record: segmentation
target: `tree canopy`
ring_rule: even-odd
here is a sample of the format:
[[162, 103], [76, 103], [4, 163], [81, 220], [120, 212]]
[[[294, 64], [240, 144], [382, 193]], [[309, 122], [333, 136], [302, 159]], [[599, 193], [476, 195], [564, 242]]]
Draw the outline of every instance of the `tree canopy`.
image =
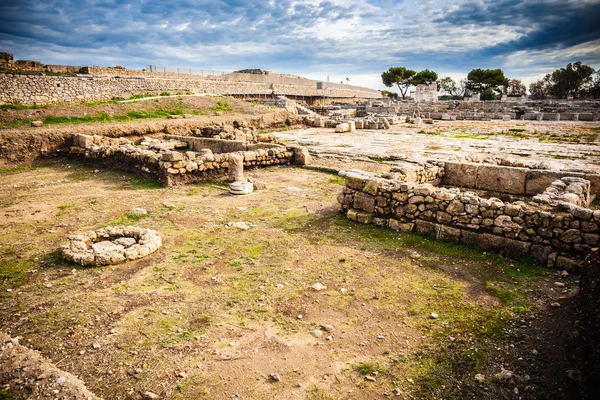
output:
[[468, 95], [468, 91], [466, 87], [466, 80], [462, 80], [457, 83], [450, 77], [445, 77], [440, 79], [437, 83], [438, 83], [438, 88], [443, 91], [447, 93], [454, 99], [461, 99]]
[[565, 68], [561, 68], [548, 75], [546, 79], [549, 85], [549, 90], [552, 95], [558, 98], [565, 98], [569, 96], [577, 97], [584, 86], [592, 81], [592, 76], [595, 71], [593, 68], [578, 61], [574, 63], [569, 63]]
[[499, 90], [498, 87], [508, 87], [510, 81], [505, 76], [503, 71], [500, 69], [472, 69], [467, 76], [467, 88], [472, 91], [478, 93], [483, 93], [486, 89]]
[[527, 88], [526, 88], [525, 84], [523, 84], [521, 80], [517, 79], [510, 79], [509, 82], [508, 86], [506, 88], [506, 94], [509, 96], [514, 96], [516, 97], [525, 95], [526, 93]]
[[411, 70], [404, 67], [390, 67], [387, 71], [383, 72], [381, 76], [384, 84], [388, 87], [392, 87], [394, 84], [398, 86], [399, 91], [403, 98], [405, 98], [408, 88], [412, 85], [411, 80], [416, 73], [414, 70]]
[[423, 70], [417, 73], [416, 71], [402, 67], [390, 67], [389, 69], [381, 74], [382, 81], [387, 87], [397, 86], [403, 98], [405, 98], [408, 91], [409, 87], [421, 84], [430, 84], [437, 81], [438, 77], [437, 73], [428, 69]]
[[412, 77], [411, 82], [413, 85], [424, 84], [430, 84], [437, 81], [438, 77], [437, 73], [428, 69], [424, 70], [417, 73]]

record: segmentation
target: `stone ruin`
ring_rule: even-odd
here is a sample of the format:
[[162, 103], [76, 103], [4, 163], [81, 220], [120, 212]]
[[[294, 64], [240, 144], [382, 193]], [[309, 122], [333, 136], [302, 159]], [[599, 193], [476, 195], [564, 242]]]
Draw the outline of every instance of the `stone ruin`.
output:
[[535, 169], [482, 164], [430, 161], [423, 164], [408, 164], [405, 168], [397, 167], [395, 171], [378, 175], [358, 170], [341, 171], [340, 175], [345, 177], [345, 187], [338, 197], [343, 212], [349, 219], [366, 224], [372, 223], [396, 230], [417, 232], [431, 235], [441, 240], [477, 246], [485, 250], [504, 251], [511, 255], [523, 254], [532, 256], [542, 264], [550, 267], [576, 271], [582, 266], [584, 257], [600, 245], [600, 211], [589, 208], [596, 194], [600, 194], [600, 176]]
[[84, 266], [96, 266], [117, 264], [142, 258], [154, 252], [163, 245], [160, 235], [156, 231], [132, 226], [114, 226], [86, 232], [82, 234], [69, 235], [69, 243], [62, 246], [62, 252], [65, 259]]
[[292, 164], [303, 165], [310, 163], [310, 157], [306, 149], [298, 146], [282, 146], [270, 135], [257, 135], [261, 139], [256, 140], [247, 134], [243, 137], [250, 140], [230, 140], [192, 136], [165, 135], [163, 139], [145, 137], [135, 143], [125, 138], [110, 138], [98, 135], [92, 136], [80, 134], [74, 134], [69, 152], [73, 156], [83, 158], [86, 162], [104, 167], [128, 171], [157, 180], [164, 186], [203, 182], [210, 178], [229, 176], [232, 181], [243, 180], [243, 168], [254, 168], [278, 165], [288, 165]]

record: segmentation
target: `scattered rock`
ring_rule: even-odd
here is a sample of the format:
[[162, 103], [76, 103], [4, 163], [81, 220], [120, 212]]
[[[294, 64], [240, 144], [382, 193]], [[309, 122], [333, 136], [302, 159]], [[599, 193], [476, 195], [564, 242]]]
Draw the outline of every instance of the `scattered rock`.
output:
[[142, 208], [135, 208], [131, 210], [131, 214], [138, 215], [147, 215], [148, 213], [146, 209]]
[[271, 373], [269, 376], [272, 381], [279, 382], [281, 379], [280, 375], [277, 373]]
[[368, 375], [366, 375], [365, 378], [368, 381], [375, 382], [376, 380], [376, 378], [372, 376]]
[[480, 383], [483, 383], [485, 380], [485, 375], [481, 374], [476, 374], [475, 376], [475, 380]]
[[63, 376], [60, 376], [62, 377], [58, 377], [56, 380], [56, 383], [61, 384], [65, 382], [66, 380], [67, 379]]
[[512, 371], [504, 369], [502, 369], [501, 372], [500, 372], [495, 375], [495, 379], [501, 381], [505, 381], [509, 380], [513, 378], [514, 374]]
[[433, 319], [437, 319], [439, 317], [437, 313], [433, 312], [430, 314], [430, 318]]
[[145, 392], [143, 396], [145, 400], [146, 399], [156, 399], [160, 396], [152, 392], [149, 391]]
[[327, 286], [324, 285], [320, 283], [317, 283], [312, 286], [313, 291], [314, 290], [317, 291], [321, 291], [327, 289]]

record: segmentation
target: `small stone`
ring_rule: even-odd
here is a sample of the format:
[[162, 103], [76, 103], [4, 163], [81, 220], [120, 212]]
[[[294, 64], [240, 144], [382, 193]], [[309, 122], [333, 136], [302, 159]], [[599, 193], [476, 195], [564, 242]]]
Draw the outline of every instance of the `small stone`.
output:
[[277, 373], [271, 373], [269, 376], [272, 381], [279, 382], [281, 379], [280, 375]]
[[82, 349], [84, 350], [80, 350], [79, 353], [79, 355], [84, 355], [86, 352], [86, 350]]
[[532, 352], [533, 355], [537, 355], [540, 353], [535, 349], [533, 349]]
[[376, 378], [372, 376], [366, 375], [365, 378], [367, 381], [375, 382], [376, 380]]
[[318, 338], [322, 337], [323, 333], [321, 330], [317, 329], [318, 330], [313, 330], [311, 333], [313, 336]]
[[509, 380], [514, 376], [513, 372], [509, 370], [502, 369], [501, 372], [500, 372], [495, 375], [496, 380], [505, 380], [503, 381]]
[[331, 336], [327, 336], [325, 339], [325, 340], [332, 341], [333, 339], [334, 338], [330, 335]]
[[303, 318], [303, 316], [304, 315], [300, 314], [297, 316], [297, 320], [298, 318], [299, 320]]
[[95, 349], [99, 349], [101, 347], [99, 343], [98, 342], [94, 342], [92, 345], [92, 348]]
[[150, 391], [146, 392], [145, 392], [143, 396], [145, 400], [146, 399], [157, 399], [159, 396], [152, 392], [148, 392]]
[[475, 376], [475, 380], [480, 383], [483, 383], [485, 380], [485, 375], [481, 374], [476, 374]]
[[437, 319], [439, 317], [437, 313], [433, 312], [430, 314], [430, 318], [433, 319]]
[[403, 393], [402, 392], [399, 388], [396, 388], [392, 390], [392, 394], [395, 396], [399, 396]]
[[329, 332], [334, 332], [335, 329], [333, 325], [328, 324], [324, 324], [320, 326], [324, 331]]
[[565, 287], [565, 283], [561, 282], [554, 282], [554, 285], [558, 287]]
[[131, 214], [138, 215], [146, 215], [148, 213], [146, 209], [142, 208], [135, 208], [131, 210]]
[[173, 203], [166, 201], [161, 204], [166, 208], [171, 209], [175, 207], [175, 205]]
[[60, 376], [62, 377], [58, 377], [56, 380], [56, 383], [61, 384], [65, 382], [66, 380], [67, 379], [63, 376]]
[[317, 283], [312, 286], [312, 289], [316, 291], [320, 291], [326, 289], [328, 287], [320, 283]]
[[183, 371], [180, 372], [176, 375], [181, 378], [186, 378], [187, 376], [187, 374]]
[[560, 276], [563, 277], [568, 277], [569, 275], [569, 274], [566, 270], [562, 270], [560, 273]]
[[559, 308], [561, 306], [560, 303], [556, 302], [554, 302], [549, 305], [554, 308]]

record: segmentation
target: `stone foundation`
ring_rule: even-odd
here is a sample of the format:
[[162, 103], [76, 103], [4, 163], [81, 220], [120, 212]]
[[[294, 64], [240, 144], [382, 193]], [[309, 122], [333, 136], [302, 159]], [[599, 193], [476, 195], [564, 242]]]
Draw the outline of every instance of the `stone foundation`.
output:
[[502, 251], [509, 255], [529, 254], [546, 266], [571, 270], [578, 269], [587, 253], [600, 244], [600, 212], [558, 200], [556, 207], [533, 202], [504, 202], [497, 198], [483, 198], [475, 193], [454, 188], [450, 189], [412, 182], [389, 179], [360, 171], [340, 172], [346, 179], [345, 189], [338, 197], [343, 212], [349, 219], [362, 223], [374, 223], [387, 226], [396, 230], [433, 234], [438, 239], [460, 243], [476, 245], [484, 249]]
[[242, 155], [244, 168], [253, 168], [276, 165], [288, 165], [301, 160], [307, 164], [302, 148], [296, 147], [287, 148], [279, 144], [261, 143], [178, 136], [167, 136], [167, 140], [144, 138], [137, 145], [124, 138], [112, 138], [75, 134], [73, 138], [73, 144], [69, 151], [71, 155], [83, 158], [86, 162], [103, 167], [128, 171], [160, 181], [164, 186], [202, 182], [210, 178], [226, 176], [230, 159], [234, 155]]

